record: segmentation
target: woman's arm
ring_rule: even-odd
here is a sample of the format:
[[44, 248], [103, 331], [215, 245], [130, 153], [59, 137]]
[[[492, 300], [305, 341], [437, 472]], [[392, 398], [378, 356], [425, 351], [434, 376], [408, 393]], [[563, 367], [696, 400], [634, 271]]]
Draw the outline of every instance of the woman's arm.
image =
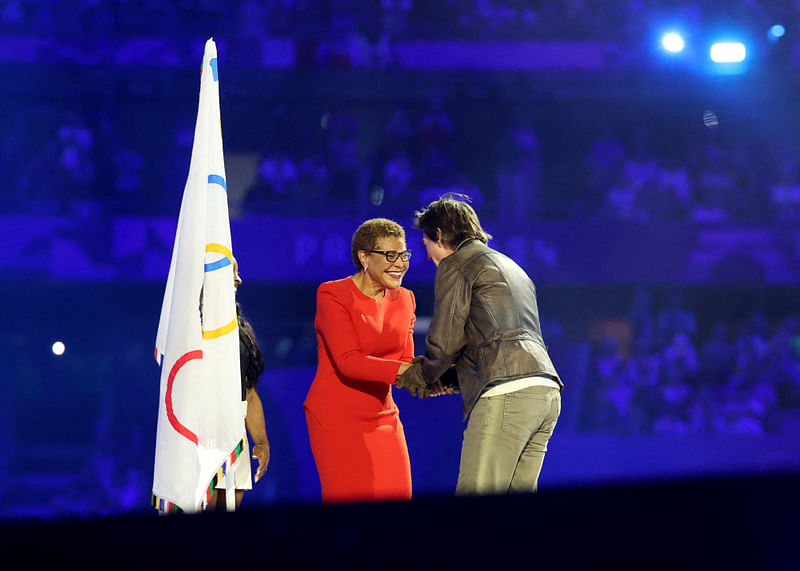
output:
[[247, 407], [247, 413], [245, 419], [245, 425], [248, 432], [254, 443], [251, 457], [258, 460], [258, 466], [253, 480], [257, 482], [266, 472], [270, 457], [270, 447], [267, 435], [262, 403], [257, 391], [255, 388], [248, 388], [246, 393]]
[[352, 322], [348, 302], [342, 299], [332, 291], [321, 287], [318, 291], [315, 325], [321, 336], [333, 365], [339, 373], [348, 378], [363, 381], [376, 381], [394, 385], [399, 368], [404, 362], [399, 359], [386, 359], [366, 354], [358, 343], [358, 335]]

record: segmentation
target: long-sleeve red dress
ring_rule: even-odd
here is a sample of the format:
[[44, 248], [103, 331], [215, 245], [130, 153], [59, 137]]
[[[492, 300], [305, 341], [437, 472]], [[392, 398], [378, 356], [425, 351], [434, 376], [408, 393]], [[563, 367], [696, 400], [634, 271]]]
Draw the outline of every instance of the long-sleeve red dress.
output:
[[415, 300], [412, 292], [404, 288], [387, 289], [383, 298], [375, 300], [361, 292], [351, 277], [321, 284], [318, 289], [315, 325], [318, 342], [318, 365], [316, 374], [304, 404], [310, 443], [319, 475], [323, 503], [340, 502], [409, 499], [412, 493], [410, 463], [403, 427], [391, 392], [400, 364], [414, 358], [413, 335]]

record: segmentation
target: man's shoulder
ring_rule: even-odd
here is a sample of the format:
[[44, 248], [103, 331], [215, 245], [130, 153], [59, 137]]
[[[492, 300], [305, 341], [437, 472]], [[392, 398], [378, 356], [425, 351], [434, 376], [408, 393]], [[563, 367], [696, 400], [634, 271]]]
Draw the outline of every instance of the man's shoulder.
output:
[[487, 246], [478, 240], [472, 240], [462, 245], [454, 252], [442, 260], [437, 268], [436, 277], [437, 282], [444, 280], [448, 281], [458, 276], [464, 277], [471, 267], [483, 256], [492, 250]]
[[458, 270], [466, 280], [471, 282], [480, 281], [485, 278], [496, 282], [498, 273], [504, 279], [511, 280], [513, 275], [530, 279], [526, 271], [511, 257], [481, 242], [471, 244], [458, 265]]
[[494, 251], [485, 244], [479, 240], [473, 239], [459, 246], [451, 255], [447, 257], [440, 263], [440, 267], [444, 265], [446, 268], [462, 266], [465, 263], [470, 261], [478, 257]]
[[460, 254], [456, 264], [462, 272], [468, 273], [472, 273], [484, 266], [493, 265], [493, 261], [499, 257], [505, 258], [504, 254], [492, 248], [478, 240], [473, 240], [462, 247], [455, 253]]

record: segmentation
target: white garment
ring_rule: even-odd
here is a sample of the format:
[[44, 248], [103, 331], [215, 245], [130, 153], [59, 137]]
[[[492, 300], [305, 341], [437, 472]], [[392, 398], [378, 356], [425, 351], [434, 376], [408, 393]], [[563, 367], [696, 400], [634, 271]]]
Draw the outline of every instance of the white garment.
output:
[[[243, 449], [233, 465], [234, 486], [236, 490], [252, 490], [253, 486], [252, 479], [249, 439], [245, 434]], [[217, 484], [216, 489], [226, 489], [226, 476], [223, 476]], [[247, 410], [247, 401], [242, 401], [242, 405], [243, 417], [246, 418]]]
[[537, 376], [527, 377], [510, 381], [504, 382], [489, 388], [482, 393], [480, 398], [503, 395], [530, 387], [535, 386], [541, 386], [552, 387], [560, 390], [559, 384], [549, 377], [541, 375]]

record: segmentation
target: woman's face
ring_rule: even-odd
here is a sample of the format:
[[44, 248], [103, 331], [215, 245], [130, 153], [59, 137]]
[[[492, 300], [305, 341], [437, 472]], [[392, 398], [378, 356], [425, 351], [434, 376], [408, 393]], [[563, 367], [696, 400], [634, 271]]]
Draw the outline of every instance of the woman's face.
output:
[[[402, 286], [402, 280], [409, 267], [409, 261], [403, 261], [400, 256], [393, 262], [388, 262], [385, 255], [372, 252], [364, 252], [365, 256], [361, 260], [365, 263], [367, 276], [375, 283], [386, 289], [394, 289]], [[405, 240], [395, 237], [385, 237], [377, 240], [374, 250], [400, 253], [406, 250]]]
[[238, 287], [244, 282], [240, 276], [238, 268], [238, 261], [234, 256], [232, 264], [233, 269], [234, 289], [235, 293], [238, 289]]

